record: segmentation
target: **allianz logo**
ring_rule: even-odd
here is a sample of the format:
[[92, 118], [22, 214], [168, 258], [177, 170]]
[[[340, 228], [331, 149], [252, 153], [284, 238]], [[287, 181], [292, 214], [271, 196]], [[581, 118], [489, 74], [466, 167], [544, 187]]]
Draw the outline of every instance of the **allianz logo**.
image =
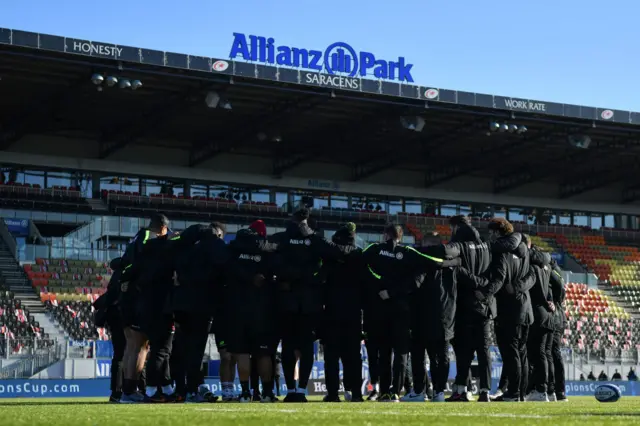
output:
[[311, 240], [309, 239], [290, 239], [289, 243], [292, 245], [303, 245], [310, 246], [311, 244]]
[[244, 260], [248, 260], [258, 262], [262, 261], [261, 260], [261, 256], [259, 255], [240, 254], [238, 259]]
[[403, 253], [401, 252], [395, 253], [384, 250], [383, 250], [379, 252], [379, 255], [387, 257], [392, 258], [399, 260], [402, 260], [403, 258]]

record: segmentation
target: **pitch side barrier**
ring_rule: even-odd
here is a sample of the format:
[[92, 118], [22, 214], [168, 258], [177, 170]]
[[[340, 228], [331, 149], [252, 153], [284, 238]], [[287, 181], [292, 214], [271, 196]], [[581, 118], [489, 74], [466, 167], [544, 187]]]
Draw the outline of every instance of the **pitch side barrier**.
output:
[[[310, 87], [321, 87], [357, 93], [384, 95], [410, 100], [419, 100], [427, 102], [430, 108], [450, 109], [451, 105], [477, 107], [489, 110], [501, 110], [583, 120], [640, 125], [640, 113], [620, 110], [573, 105], [444, 89], [407, 83], [413, 81], [411, 64], [401, 57], [396, 60], [384, 60], [369, 52], [358, 51], [349, 44], [342, 42], [333, 43], [324, 49], [293, 47], [275, 43], [274, 38], [238, 33], [230, 34], [229, 49], [229, 59], [189, 55], [73, 38], [0, 28], [0, 43], [25, 49], [0, 49], [0, 55], [25, 55], [36, 54], [40, 59], [48, 57], [43, 53], [52, 52], [68, 54], [64, 59], [51, 55], [50, 59], [54, 61], [66, 60], [95, 67], [95, 62], [83, 61], [80, 56], [114, 60], [112, 68], [135, 72], [174, 75], [161, 71], [136, 67], [126, 64], [140, 64], [171, 69], [191, 70], [193, 74], [175, 78], [211, 79], [212, 73], [227, 83], [234, 76], [256, 80], [266, 83], [272, 81]], [[100, 64], [101, 68], [109, 69], [109, 65]], [[246, 84], [238, 79], [234, 84]], [[372, 78], [363, 78], [370, 73]]]
[[[50, 380], [44, 379], [16, 379], [14, 380], [0, 380], [0, 398], [64, 398], [100, 397], [107, 398], [110, 394], [110, 379], [102, 379]], [[568, 381], [566, 385], [566, 394], [570, 396], [593, 396], [597, 387], [602, 384], [613, 383], [620, 388], [623, 396], [640, 396], [640, 383], [633, 381], [597, 382]], [[310, 395], [323, 395], [326, 391], [324, 379], [310, 379], [308, 390]], [[212, 392], [218, 393], [222, 390], [219, 378], [206, 378], [205, 384]], [[492, 384], [493, 391], [497, 388], [498, 380], [493, 379]], [[235, 392], [239, 392], [241, 388], [239, 382], [235, 382]], [[286, 393], [286, 385], [282, 385], [281, 393]], [[363, 383], [363, 389], [366, 389], [366, 383]]]

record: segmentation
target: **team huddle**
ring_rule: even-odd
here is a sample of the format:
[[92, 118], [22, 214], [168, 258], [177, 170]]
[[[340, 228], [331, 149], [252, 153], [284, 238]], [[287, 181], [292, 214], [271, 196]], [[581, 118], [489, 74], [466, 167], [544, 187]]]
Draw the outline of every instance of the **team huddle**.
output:
[[[465, 215], [450, 218], [451, 242], [414, 248], [402, 245], [403, 228], [389, 223], [384, 229], [383, 242], [360, 248], [356, 246], [356, 226], [350, 222], [342, 227], [328, 240], [317, 234], [308, 224], [309, 210], [297, 210], [285, 231], [268, 236], [265, 224], [260, 220], [239, 231], [229, 244], [224, 243], [224, 224], [194, 225], [179, 234], [170, 231], [168, 218], [159, 214], [129, 244], [122, 258], [112, 261], [113, 275], [107, 291], [96, 303], [96, 323], [109, 326], [114, 348], [111, 386], [113, 403], [214, 402], [220, 398], [205, 388], [202, 362], [209, 334], [214, 333], [221, 359], [222, 401], [276, 402], [276, 351], [281, 343], [281, 361], [287, 392], [284, 402], [306, 402], [307, 387], [314, 363], [314, 344], [319, 339], [324, 349], [326, 390], [325, 402], [340, 402], [340, 360], [342, 364], [345, 396], [349, 401], [410, 402], [444, 402], [449, 374], [449, 344], [455, 352], [457, 373], [450, 401], [471, 401], [471, 367], [475, 354], [478, 360], [479, 402], [564, 400], [564, 371], [559, 347], [565, 324], [562, 274], [549, 255], [532, 246], [529, 236], [515, 232], [508, 220], [497, 218], [489, 222], [489, 241], [484, 241]], [[490, 396], [492, 324], [504, 364], [498, 392]], [[364, 337], [369, 365], [371, 392], [363, 396], [361, 342]], [[241, 395], [234, 394], [236, 368], [241, 386]], [[428, 354], [431, 384], [425, 366]]]

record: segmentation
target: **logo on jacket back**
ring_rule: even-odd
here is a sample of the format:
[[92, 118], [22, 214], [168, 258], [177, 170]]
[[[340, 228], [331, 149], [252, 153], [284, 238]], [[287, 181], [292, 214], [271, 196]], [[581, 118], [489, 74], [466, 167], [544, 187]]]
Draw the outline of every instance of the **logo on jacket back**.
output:
[[384, 250], [383, 250], [379, 252], [379, 255], [391, 258], [394, 258], [398, 260], [402, 260], [403, 258], [403, 253], [400, 252], [396, 253], [391, 252]]
[[477, 245], [474, 243], [469, 243], [469, 246], [468, 246], [470, 250], [477, 250], [488, 249], [488, 247], [486, 243], [478, 244]]
[[292, 245], [303, 245], [310, 246], [311, 244], [311, 240], [309, 239], [303, 239], [305, 240], [299, 239], [290, 239], [289, 243]]
[[260, 262], [261, 260], [261, 256], [259, 255], [240, 254], [238, 259], [245, 260], [249, 260], [257, 262]]

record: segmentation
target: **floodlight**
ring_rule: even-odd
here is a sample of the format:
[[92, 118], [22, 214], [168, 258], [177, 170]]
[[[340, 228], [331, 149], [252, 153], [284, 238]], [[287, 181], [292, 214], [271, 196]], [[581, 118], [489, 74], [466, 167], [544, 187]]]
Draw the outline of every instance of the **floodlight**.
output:
[[93, 74], [91, 78], [91, 81], [96, 85], [101, 85], [104, 80], [104, 78], [102, 75], [98, 74]]

